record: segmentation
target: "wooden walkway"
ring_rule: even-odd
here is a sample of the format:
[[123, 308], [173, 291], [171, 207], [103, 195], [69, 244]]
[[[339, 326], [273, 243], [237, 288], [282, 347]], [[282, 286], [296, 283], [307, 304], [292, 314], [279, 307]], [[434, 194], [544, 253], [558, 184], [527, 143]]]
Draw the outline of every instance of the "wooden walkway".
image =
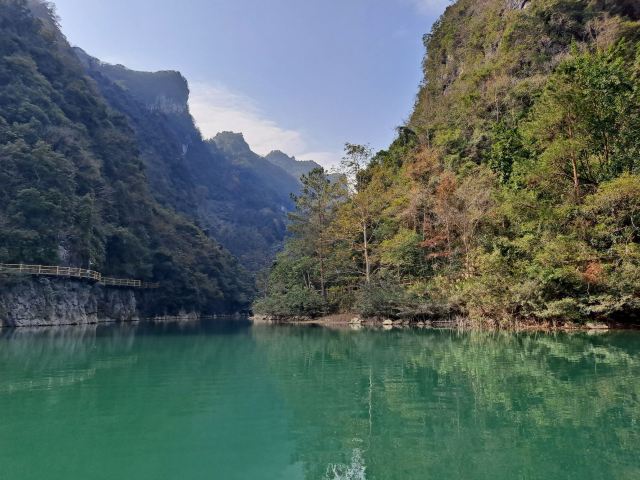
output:
[[113, 287], [123, 287], [147, 289], [152, 289], [159, 288], [159, 284], [144, 282], [140, 280], [111, 278], [102, 276], [100, 272], [86, 269], [69, 267], [18, 264], [0, 264], [0, 274], [19, 274], [39, 276], [48, 276], [79, 279], [84, 279], [95, 282], [101, 285]]

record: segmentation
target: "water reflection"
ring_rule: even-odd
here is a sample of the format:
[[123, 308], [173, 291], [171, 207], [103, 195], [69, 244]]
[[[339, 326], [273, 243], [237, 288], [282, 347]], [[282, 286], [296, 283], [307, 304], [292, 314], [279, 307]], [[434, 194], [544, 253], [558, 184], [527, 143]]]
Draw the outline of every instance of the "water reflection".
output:
[[122, 325], [0, 331], [0, 410], [10, 413], [0, 423], [0, 478], [96, 478], [353, 479], [455, 479], [640, 478], [640, 464], [636, 450], [640, 440], [640, 335], [635, 332], [588, 334], [521, 334], [422, 330], [380, 331], [334, 331], [321, 328], [250, 326], [241, 322], [206, 322], [199, 324]]
[[360, 466], [366, 465], [367, 478], [426, 478], [470, 478], [620, 478], [640, 474], [640, 463], [634, 449], [640, 439], [639, 336], [635, 332], [613, 333], [596, 337], [585, 334], [525, 334], [437, 331], [404, 331], [355, 333], [282, 328], [255, 330], [256, 341], [267, 351], [271, 375], [277, 379], [294, 417], [296, 437], [296, 459], [306, 466], [306, 478], [322, 478], [328, 465], [336, 465], [335, 452], [342, 452], [338, 464], [351, 466], [350, 453], [362, 451]]

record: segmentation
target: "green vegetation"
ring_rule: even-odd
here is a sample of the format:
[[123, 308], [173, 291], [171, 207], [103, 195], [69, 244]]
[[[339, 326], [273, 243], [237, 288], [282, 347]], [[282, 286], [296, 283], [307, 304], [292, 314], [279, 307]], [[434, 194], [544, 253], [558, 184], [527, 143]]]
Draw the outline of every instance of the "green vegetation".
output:
[[329, 230], [335, 217], [340, 200], [346, 196], [346, 190], [341, 182], [332, 182], [322, 168], [315, 168], [309, 174], [301, 176], [302, 190], [299, 196], [294, 196], [297, 212], [290, 214], [290, 230], [294, 237], [288, 241], [284, 252], [279, 254], [270, 279], [270, 295], [266, 298], [258, 301], [258, 310], [268, 311], [277, 315], [319, 315], [325, 310], [328, 297], [327, 285], [332, 282], [331, 271], [334, 267], [328, 263], [331, 250], [332, 235]]
[[152, 196], [135, 134], [124, 116], [111, 109], [92, 81], [86, 76], [82, 65], [60, 32], [51, 9], [41, 2], [31, 2], [32, 11], [25, 0], [0, 0], [0, 198], [0, 263], [24, 262], [57, 265], [91, 266], [107, 275], [161, 282], [162, 288], [149, 299], [149, 313], [174, 313], [182, 309], [216, 312], [236, 311], [247, 305], [252, 294], [252, 282], [229, 253], [225, 252], [188, 219], [157, 203]]
[[298, 189], [298, 180], [286, 172], [250, 150], [242, 135], [225, 132], [208, 141], [204, 141], [189, 112], [187, 101], [189, 94], [187, 82], [178, 72], [140, 72], [102, 62], [75, 48], [76, 54], [111, 108], [123, 114], [134, 130], [151, 192], [157, 202], [194, 219], [208, 234], [232, 253], [247, 270], [256, 272], [270, 265], [286, 234], [286, 212], [293, 208], [289, 195]]
[[[634, 320], [640, 310], [640, 10], [634, 1], [533, 0], [526, 2], [460, 0], [450, 7], [426, 37], [425, 78], [412, 116], [389, 149], [372, 156], [366, 147], [347, 145], [344, 166], [349, 185], [322, 208], [322, 237], [316, 229], [292, 229], [293, 237], [275, 265], [263, 299], [255, 304], [259, 312], [275, 315], [314, 315], [347, 310], [364, 314], [416, 319], [455, 314], [496, 325], [525, 320], [541, 321]], [[298, 200], [298, 216], [315, 225], [319, 215], [304, 207], [317, 197], [317, 190], [305, 191]]]

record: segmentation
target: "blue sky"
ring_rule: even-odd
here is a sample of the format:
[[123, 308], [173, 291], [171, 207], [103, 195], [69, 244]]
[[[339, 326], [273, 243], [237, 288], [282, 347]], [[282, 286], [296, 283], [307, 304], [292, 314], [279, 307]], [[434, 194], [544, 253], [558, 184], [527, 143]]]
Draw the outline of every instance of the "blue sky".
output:
[[104, 61], [123, 64], [137, 70], [180, 70], [189, 81], [191, 89], [190, 108], [203, 134], [208, 137], [222, 130], [242, 131], [254, 150], [261, 154], [280, 149], [301, 159], [313, 159], [327, 165], [338, 162], [344, 142], [367, 143], [377, 149], [386, 147], [393, 139], [394, 131], [409, 115], [421, 80], [422, 38], [447, 5], [448, 0], [54, 0], [65, 33], [71, 42]]

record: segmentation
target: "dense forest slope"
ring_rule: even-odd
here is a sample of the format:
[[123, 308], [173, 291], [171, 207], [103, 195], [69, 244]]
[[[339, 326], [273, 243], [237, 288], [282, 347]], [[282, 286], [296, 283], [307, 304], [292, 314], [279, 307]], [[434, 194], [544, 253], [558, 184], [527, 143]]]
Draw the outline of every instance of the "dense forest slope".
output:
[[[25, 262], [42, 264], [88, 266], [112, 276], [157, 281], [162, 286], [150, 303], [157, 312], [174, 312], [183, 309], [212, 312], [235, 311], [244, 307], [252, 295], [252, 281], [234, 258], [206, 235], [193, 221], [169, 208], [171, 201], [162, 206], [152, 194], [156, 187], [145, 164], [148, 154], [125, 116], [113, 109], [92, 80], [86, 76], [83, 66], [60, 32], [54, 16], [44, 3], [19, 0], [0, 0], [0, 204], [0, 263]], [[157, 105], [159, 111], [167, 111], [172, 99]]]
[[260, 193], [264, 201], [271, 196], [272, 202], [279, 206], [281, 213], [286, 206], [287, 211], [293, 207], [290, 194], [299, 192], [299, 177], [294, 177], [283, 169], [273, 164], [263, 157], [253, 152], [245, 140], [242, 133], [226, 132], [221, 132], [206, 142], [213, 151], [222, 152], [234, 167], [238, 181], [247, 183], [254, 192]]
[[640, 5], [636, 0], [459, 0], [450, 6], [425, 37], [424, 77], [413, 114], [389, 149], [372, 156], [366, 147], [347, 146], [345, 167], [351, 181], [340, 189], [329, 185], [322, 170], [307, 175], [292, 223], [293, 237], [275, 265], [265, 297], [256, 304], [260, 311], [274, 315], [315, 315], [338, 310], [354, 310], [363, 314], [412, 319], [455, 314], [495, 324], [519, 321], [557, 322], [599, 320], [636, 321], [640, 309]]
[[194, 219], [215, 239], [232, 252], [246, 268], [254, 272], [269, 265], [284, 239], [287, 212], [293, 207], [290, 194], [299, 191], [299, 182], [283, 170], [251, 151], [241, 134], [222, 133], [212, 140], [205, 141], [196, 127], [188, 109], [189, 91], [187, 81], [177, 72], [166, 71], [153, 73], [133, 71], [120, 65], [109, 65], [89, 56], [82, 50], [76, 48], [76, 53], [112, 108], [124, 114], [135, 132], [153, 195], [157, 201]]

